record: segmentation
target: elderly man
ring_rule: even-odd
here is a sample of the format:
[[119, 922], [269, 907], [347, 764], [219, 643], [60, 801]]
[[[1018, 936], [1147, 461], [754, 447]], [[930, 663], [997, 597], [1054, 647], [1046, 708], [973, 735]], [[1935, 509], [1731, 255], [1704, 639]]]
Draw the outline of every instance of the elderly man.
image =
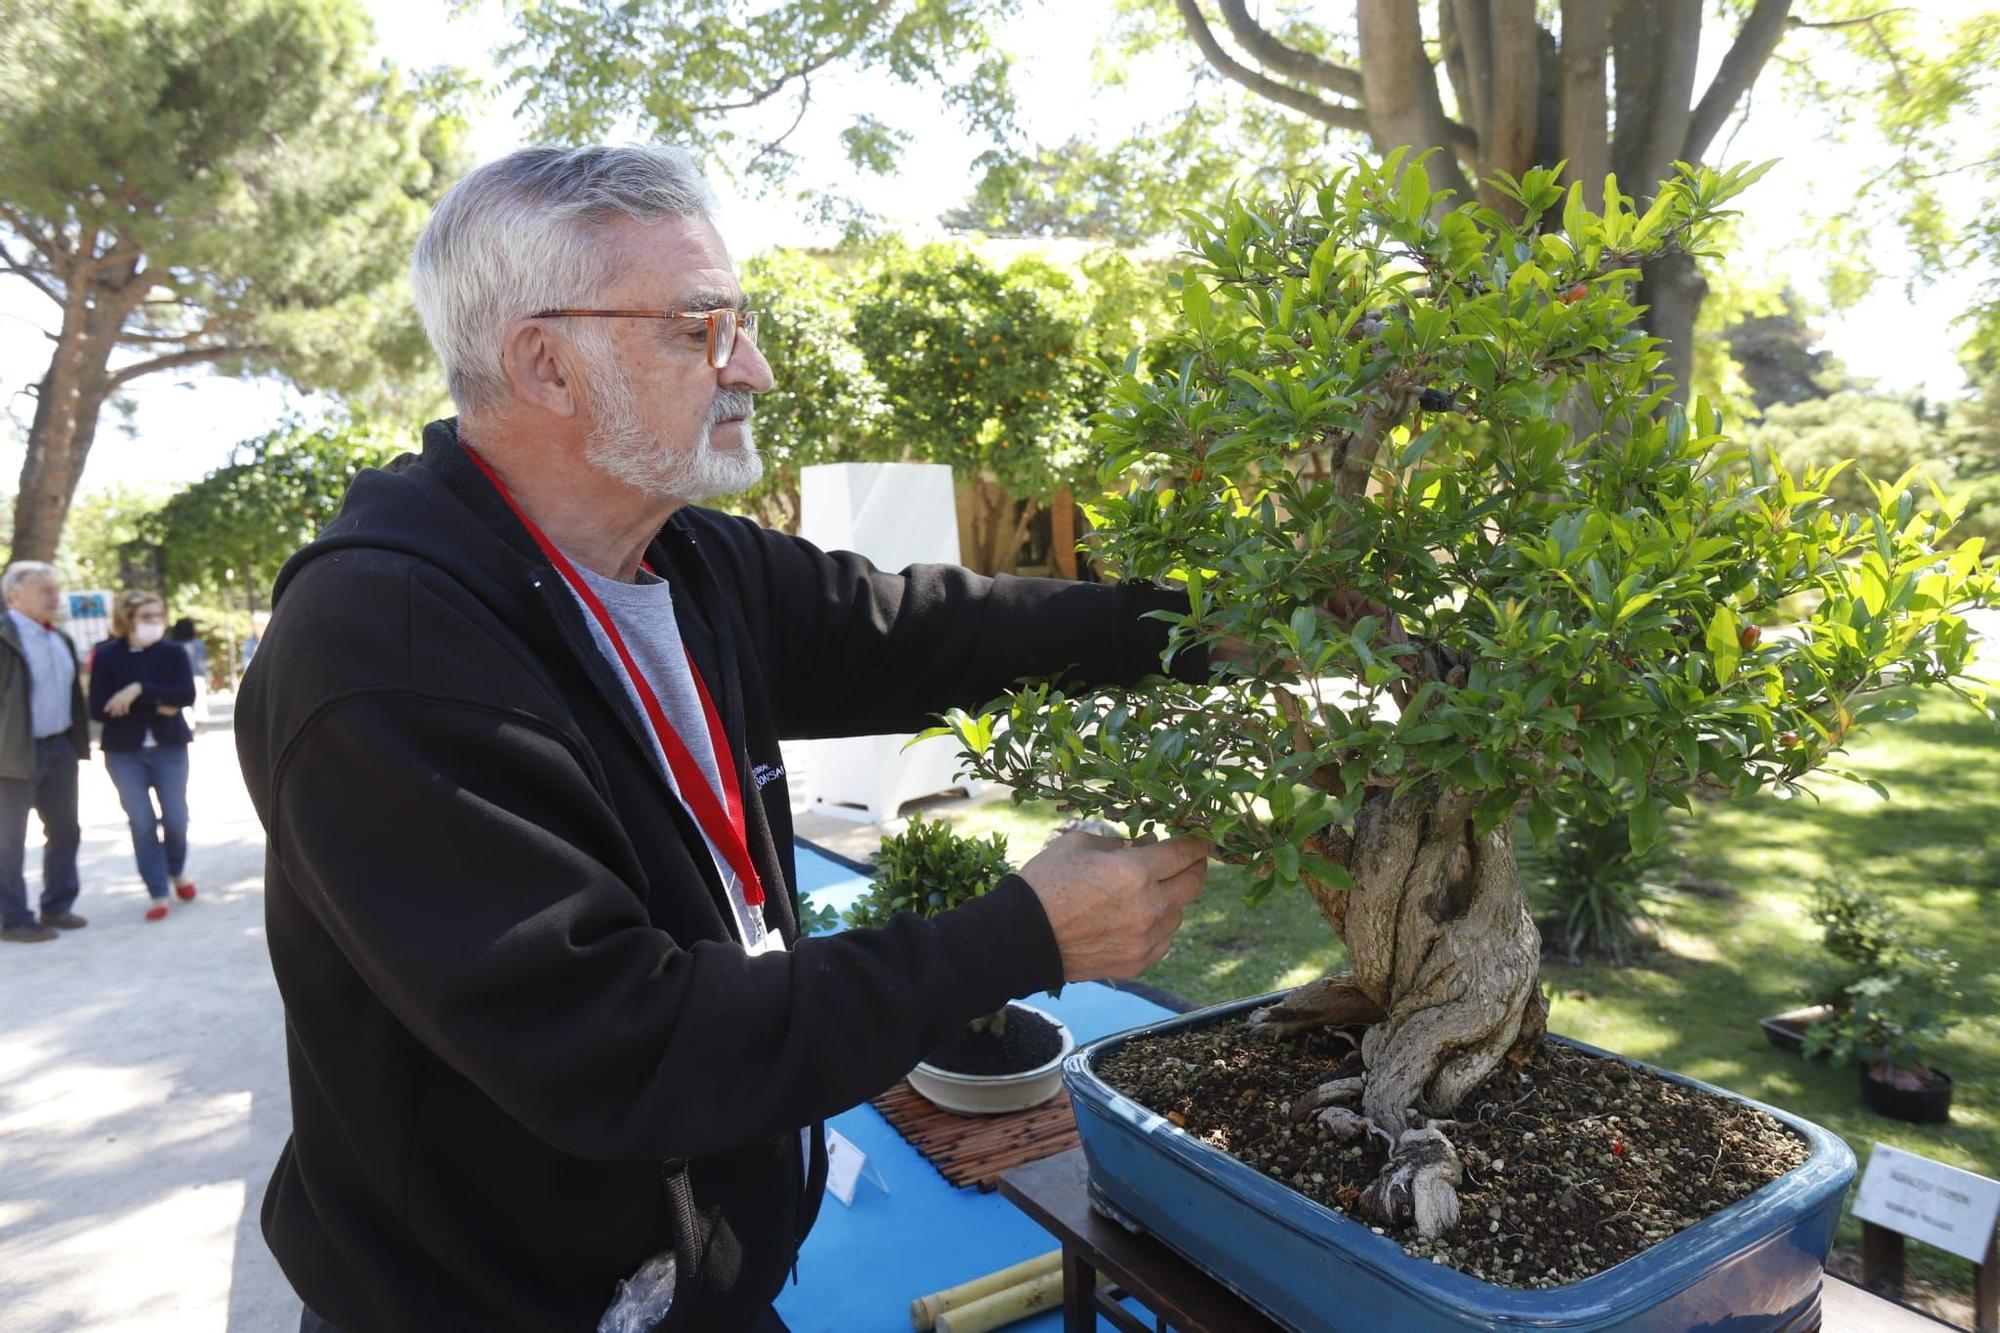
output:
[[[59, 930], [82, 929], [88, 922], [71, 910], [79, 894], [78, 764], [89, 752], [88, 715], [80, 686], [76, 650], [68, 635], [53, 625], [62, 597], [55, 570], [43, 562], [21, 561], [8, 566], [0, 582], [9, 611], [0, 623], [0, 712], [0, 941], [26, 943], [51, 941]], [[39, 922], [29, 908], [23, 871], [29, 809], [40, 815], [45, 835]]]
[[885, 1088], [972, 1017], [1064, 980], [1132, 976], [1160, 957], [1205, 874], [1207, 845], [1187, 838], [1143, 847], [1070, 834], [977, 901], [927, 921], [906, 915], [883, 929], [801, 939], [780, 738], [909, 731], [946, 706], [977, 704], [1027, 674], [1125, 682], [1159, 668], [1165, 633], [1145, 612], [1186, 602], [1160, 590], [976, 577], [957, 567], [914, 567], [898, 575], [693, 505], [756, 480], [752, 398], [773, 383], [700, 177], [684, 156], [652, 149], [524, 150], [469, 174], [438, 207], [416, 249], [414, 290], [460, 415], [426, 428], [422, 453], [356, 479], [339, 518], [286, 568], [235, 718], [244, 770], [266, 831], [268, 944], [286, 1008], [294, 1129], [263, 1204], [264, 1234], [307, 1307], [307, 1330], [576, 1330], [594, 1328], [781, 1328], [770, 1307], [817, 1212], [827, 1167], [818, 1122]]

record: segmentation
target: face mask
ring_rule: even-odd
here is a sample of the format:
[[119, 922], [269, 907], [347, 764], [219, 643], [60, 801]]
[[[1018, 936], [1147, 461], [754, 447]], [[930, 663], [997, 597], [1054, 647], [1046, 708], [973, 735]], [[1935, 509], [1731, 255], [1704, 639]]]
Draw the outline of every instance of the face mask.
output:
[[141, 622], [134, 626], [133, 638], [138, 647], [144, 648], [152, 646], [162, 639], [164, 632], [164, 625], [159, 623]]

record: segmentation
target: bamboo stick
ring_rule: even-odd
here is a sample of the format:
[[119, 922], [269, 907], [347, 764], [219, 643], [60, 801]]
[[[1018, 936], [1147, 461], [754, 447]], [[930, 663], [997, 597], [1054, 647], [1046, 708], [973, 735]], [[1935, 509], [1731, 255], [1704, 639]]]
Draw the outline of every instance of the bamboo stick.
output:
[[931, 1333], [939, 1317], [947, 1312], [1053, 1272], [1060, 1276], [1061, 1253], [1058, 1249], [951, 1288], [918, 1298], [911, 1303], [911, 1320], [915, 1333]]
[[1063, 1300], [1064, 1274], [1058, 1269], [944, 1312], [935, 1323], [936, 1333], [987, 1333], [1056, 1306]]

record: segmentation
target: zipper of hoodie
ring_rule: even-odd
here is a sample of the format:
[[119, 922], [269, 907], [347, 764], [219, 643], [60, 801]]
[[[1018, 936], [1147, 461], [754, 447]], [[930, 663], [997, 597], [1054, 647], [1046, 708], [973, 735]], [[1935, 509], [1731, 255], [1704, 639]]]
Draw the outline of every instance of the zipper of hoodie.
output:
[[663, 1191], [668, 1201], [673, 1229], [672, 1250], [676, 1257], [676, 1288], [685, 1283], [691, 1293], [696, 1281], [698, 1214], [694, 1205], [687, 1158], [669, 1158], [659, 1162], [658, 1171]]

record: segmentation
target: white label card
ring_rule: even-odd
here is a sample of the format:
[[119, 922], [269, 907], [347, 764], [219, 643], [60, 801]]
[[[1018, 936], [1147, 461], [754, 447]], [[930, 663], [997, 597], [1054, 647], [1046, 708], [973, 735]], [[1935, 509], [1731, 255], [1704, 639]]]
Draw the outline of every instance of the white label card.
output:
[[1986, 1259], [2000, 1213], [2000, 1182], [1928, 1159], [1879, 1142], [1874, 1147], [1853, 1204], [1853, 1215], [1978, 1263]]
[[826, 1190], [845, 1206], [852, 1206], [859, 1181], [864, 1177], [887, 1194], [889, 1188], [878, 1170], [868, 1164], [866, 1156], [857, 1146], [838, 1131], [829, 1127], [825, 1132], [828, 1160]]

